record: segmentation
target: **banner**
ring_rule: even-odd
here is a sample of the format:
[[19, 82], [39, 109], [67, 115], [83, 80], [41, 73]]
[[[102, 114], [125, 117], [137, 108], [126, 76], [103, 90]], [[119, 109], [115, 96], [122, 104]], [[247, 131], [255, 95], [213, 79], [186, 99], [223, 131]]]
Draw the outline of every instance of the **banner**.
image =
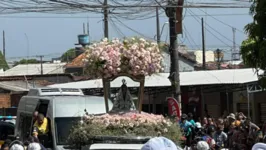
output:
[[177, 116], [179, 119], [181, 115], [180, 113], [180, 111], [181, 113], [179, 105], [176, 99], [171, 97], [169, 97], [166, 99], [168, 103], [168, 111], [169, 115], [173, 116]]

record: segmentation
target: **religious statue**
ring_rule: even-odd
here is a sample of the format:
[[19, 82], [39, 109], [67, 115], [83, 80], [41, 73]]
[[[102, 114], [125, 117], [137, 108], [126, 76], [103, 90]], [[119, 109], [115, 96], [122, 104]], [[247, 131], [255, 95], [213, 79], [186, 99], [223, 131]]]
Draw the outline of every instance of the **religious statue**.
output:
[[116, 100], [114, 102], [113, 107], [111, 111], [112, 112], [124, 112], [134, 110], [136, 110], [134, 103], [132, 99], [132, 97], [128, 88], [126, 84], [126, 82], [124, 78], [122, 81], [122, 85], [120, 89], [119, 90]]

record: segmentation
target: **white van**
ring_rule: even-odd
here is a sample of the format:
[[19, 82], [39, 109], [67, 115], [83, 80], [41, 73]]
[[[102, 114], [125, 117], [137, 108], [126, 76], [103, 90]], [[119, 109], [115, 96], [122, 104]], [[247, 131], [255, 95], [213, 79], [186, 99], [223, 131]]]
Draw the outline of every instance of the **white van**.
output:
[[[63, 145], [67, 145], [67, 138], [69, 134], [71, 128], [75, 122], [81, 120], [81, 116], [85, 115], [85, 110], [90, 114], [101, 114], [106, 112], [104, 98], [95, 96], [84, 96], [83, 92], [79, 89], [61, 88], [40, 88], [36, 89], [31, 89], [27, 95], [22, 97], [19, 104], [17, 112], [17, 117], [15, 131], [15, 135], [20, 137], [24, 141], [26, 140], [27, 136], [32, 134], [33, 126], [33, 112], [36, 111], [45, 115], [48, 119], [50, 131], [51, 146], [46, 148], [56, 149], [58, 150], [63, 149]], [[109, 101], [109, 107], [112, 108], [112, 103], [113, 102]]]

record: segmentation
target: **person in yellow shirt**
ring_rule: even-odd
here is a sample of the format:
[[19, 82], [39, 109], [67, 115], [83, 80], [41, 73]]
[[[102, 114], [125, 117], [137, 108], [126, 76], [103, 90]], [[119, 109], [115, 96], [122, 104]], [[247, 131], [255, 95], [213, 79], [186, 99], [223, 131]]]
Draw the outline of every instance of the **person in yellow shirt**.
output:
[[49, 140], [50, 142], [49, 133], [49, 127], [48, 120], [43, 114], [39, 113], [37, 119], [34, 124], [33, 135], [35, 137], [39, 139], [40, 143], [46, 147], [49, 146]]
[[36, 128], [37, 128], [39, 136], [40, 135], [47, 134], [49, 131], [48, 125], [48, 121], [46, 117], [45, 118], [43, 114], [38, 114], [37, 120], [35, 121], [34, 126]]

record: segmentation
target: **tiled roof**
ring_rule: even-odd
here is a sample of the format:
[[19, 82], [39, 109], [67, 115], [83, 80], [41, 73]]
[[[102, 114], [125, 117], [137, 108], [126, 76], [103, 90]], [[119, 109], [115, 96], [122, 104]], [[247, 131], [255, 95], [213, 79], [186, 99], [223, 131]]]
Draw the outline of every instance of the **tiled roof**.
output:
[[87, 58], [86, 57], [86, 53], [83, 53], [81, 54], [77, 57], [74, 59], [73, 59], [71, 63], [66, 64], [66, 67], [83, 67], [84, 66], [83, 59]]

